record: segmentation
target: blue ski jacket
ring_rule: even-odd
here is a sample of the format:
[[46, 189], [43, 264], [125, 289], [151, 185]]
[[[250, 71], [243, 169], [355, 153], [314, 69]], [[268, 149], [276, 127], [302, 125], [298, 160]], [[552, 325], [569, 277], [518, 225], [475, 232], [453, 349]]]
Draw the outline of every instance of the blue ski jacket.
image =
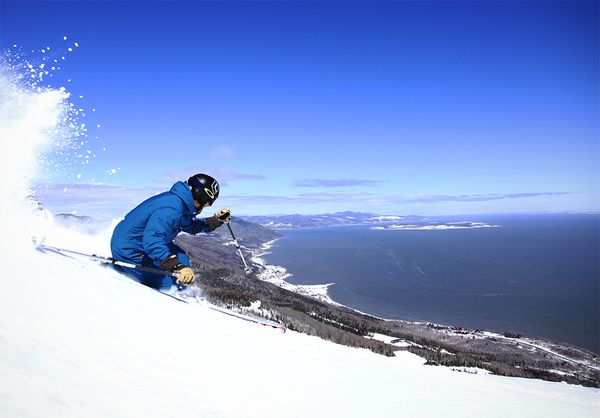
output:
[[174, 184], [170, 190], [150, 198], [140, 204], [127, 214], [124, 219], [114, 229], [111, 241], [111, 249], [113, 257], [117, 260], [139, 264], [143, 256], [155, 260], [162, 261], [171, 254], [169, 244], [181, 231], [193, 234], [212, 231], [203, 218], [195, 219], [197, 212], [194, 206], [194, 201], [191, 190], [187, 183], [181, 181]]

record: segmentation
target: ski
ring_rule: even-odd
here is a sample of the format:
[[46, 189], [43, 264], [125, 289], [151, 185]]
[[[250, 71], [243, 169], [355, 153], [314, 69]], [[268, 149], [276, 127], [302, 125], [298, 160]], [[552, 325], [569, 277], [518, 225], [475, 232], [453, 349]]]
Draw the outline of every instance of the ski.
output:
[[[91, 255], [75, 251], [52, 246], [44, 244], [42, 240], [38, 240], [34, 238], [32, 240], [37, 251], [49, 255], [59, 256], [68, 261], [79, 265], [84, 266], [84, 261], [94, 261], [104, 265], [114, 265], [116, 260], [109, 258], [95, 255]], [[285, 333], [287, 329], [283, 324], [274, 321], [259, 319], [223, 308], [218, 307], [206, 301], [199, 301], [194, 299], [194, 301], [206, 304], [211, 310], [249, 322], [259, 325], [279, 330]], [[179, 302], [189, 304], [190, 302], [178, 295], [154, 289], [157, 292], [169, 297]], [[157, 269], [147, 268], [143, 266], [135, 266], [144, 270], [165, 274], [169, 273]]]
[[94, 254], [87, 254], [72, 250], [46, 245], [43, 239], [38, 241], [38, 239], [34, 237], [32, 240], [36, 250], [45, 253], [59, 254], [72, 259], [78, 259], [75, 257], [80, 257], [95, 261], [103, 265], [115, 265], [158, 274], [167, 275], [174, 277], [178, 277], [176, 273], [163, 270], [158, 268], [154, 268], [116, 260], [110, 257], [99, 256]]
[[209, 304], [208, 306], [211, 310], [215, 311], [244, 320], [245, 321], [252, 322], [262, 326], [268, 327], [279, 330], [284, 333], [288, 330], [283, 324], [273, 321], [257, 319], [246, 315], [241, 314], [222, 308]]

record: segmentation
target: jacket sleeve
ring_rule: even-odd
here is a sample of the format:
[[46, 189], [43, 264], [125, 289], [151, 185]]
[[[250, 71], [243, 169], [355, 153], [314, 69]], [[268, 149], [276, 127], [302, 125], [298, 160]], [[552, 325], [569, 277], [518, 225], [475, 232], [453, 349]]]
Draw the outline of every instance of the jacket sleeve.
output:
[[173, 237], [178, 233], [179, 221], [181, 217], [181, 209], [170, 207], [166, 207], [155, 211], [150, 217], [147, 222], [143, 237], [143, 244], [146, 254], [151, 258], [155, 260], [164, 260], [170, 255], [170, 251], [168, 245]]
[[183, 227], [182, 226], [182, 231], [192, 234], [205, 233], [211, 232], [212, 230], [209, 226], [205, 219], [194, 219], [189, 226]]

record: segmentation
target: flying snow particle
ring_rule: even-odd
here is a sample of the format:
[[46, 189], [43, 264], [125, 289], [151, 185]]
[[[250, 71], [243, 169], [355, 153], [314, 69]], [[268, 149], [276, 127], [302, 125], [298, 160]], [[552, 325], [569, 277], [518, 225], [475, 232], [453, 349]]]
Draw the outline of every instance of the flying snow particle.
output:
[[100, 128], [102, 126], [99, 124], [97, 124], [97, 128]]
[[82, 175], [81, 174], [77, 174], [77, 178], [80, 179], [82, 178]]
[[76, 42], [74, 43], [75, 47], [79, 47], [79, 44]]
[[63, 39], [64, 40], [66, 41], [67, 40], [67, 36], [64, 36]]
[[68, 49], [69, 52], [72, 52], [73, 50], [70, 46]]

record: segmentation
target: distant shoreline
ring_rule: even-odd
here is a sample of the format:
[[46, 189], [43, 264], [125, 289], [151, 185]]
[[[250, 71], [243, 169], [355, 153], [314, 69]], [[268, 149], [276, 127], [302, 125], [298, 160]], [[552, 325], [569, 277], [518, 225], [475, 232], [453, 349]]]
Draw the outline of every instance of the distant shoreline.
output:
[[368, 316], [385, 321], [400, 321], [413, 324], [424, 324], [431, 323], [431, 321], [420, 321], [397, 319], [384, 318], [368, 312], [363, 311], [335, 301], [329, 294], [329, 287], [336, 283], [319, 284], [315, 285], [295, 285], [285, 280], [294, 274], [288, 273], [286, 268], [282, 266], [269, 264], [261, 257], [269, 252], [275, 242], [284, 238], [277, 238], [261, 245], [259, 252], [257, 253], [251, 251], [251, 261], [255, 264], [259, 266], [261, 270], [256, 274], [260, 280], [271, 283], [279, 287], [293, 292], [300, 295], [307, 296], [332, 305], [346, 308], [360, 314]]
[[285, 280], [293, 275], [287, 272], [286, 268], [282, 266], [267, 264], [265, 260], [261, 257], [266, 254], [268, 254], [274, 243], [283, 238], [278, 238], [262, 244], [258, 253], [252, 252], [251, 260], [254, 264], [259, 265], [261, 269], [257, 275], [260, 280], [274, 284], [279, 287], [301, 295], [308, 296], [327, 303], [338, 306], [343, 306], [352, 309], [333, 300], [328, 293], [328, 288], [335, 283], [311, 285], [294, 285]]

